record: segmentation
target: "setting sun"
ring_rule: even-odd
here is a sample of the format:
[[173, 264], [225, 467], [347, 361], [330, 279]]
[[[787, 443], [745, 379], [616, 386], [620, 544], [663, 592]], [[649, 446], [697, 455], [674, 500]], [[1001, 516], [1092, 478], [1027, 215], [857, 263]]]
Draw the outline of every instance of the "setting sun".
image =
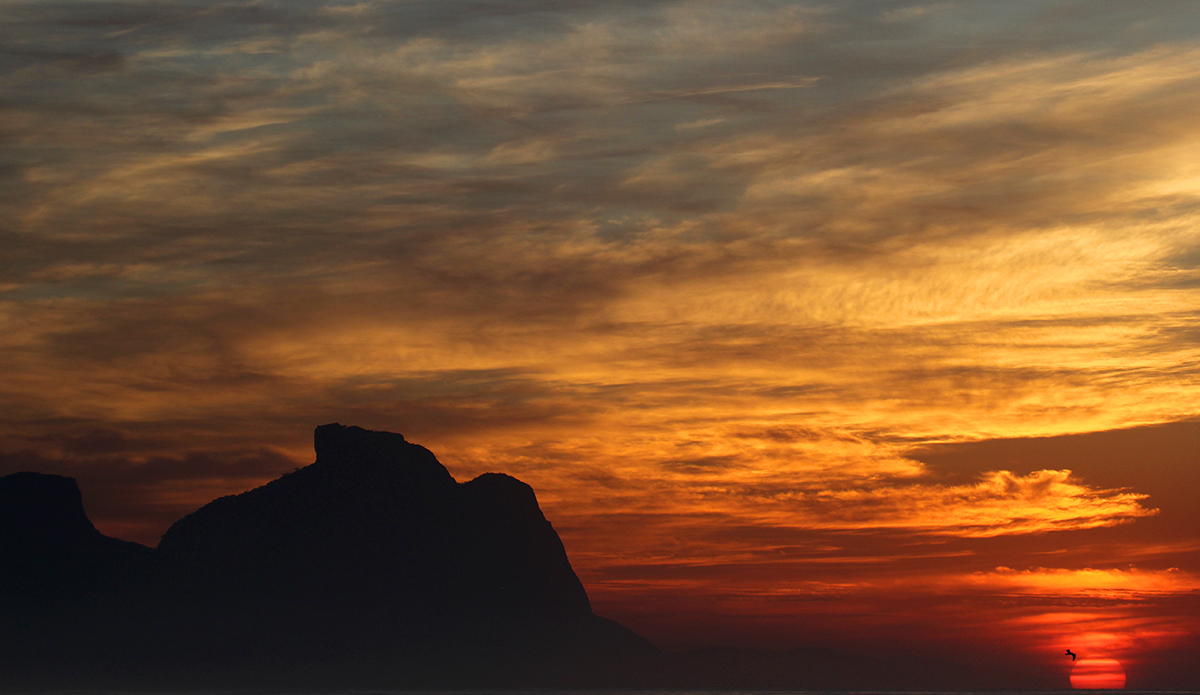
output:
[[1085, 658], [1077, 661], [1072, 670], [1070, 677], [1071, 684], [1074, 689], [1124, 689], [1126, 681], [1126, 674], [1120, 662], [1111, 658]]

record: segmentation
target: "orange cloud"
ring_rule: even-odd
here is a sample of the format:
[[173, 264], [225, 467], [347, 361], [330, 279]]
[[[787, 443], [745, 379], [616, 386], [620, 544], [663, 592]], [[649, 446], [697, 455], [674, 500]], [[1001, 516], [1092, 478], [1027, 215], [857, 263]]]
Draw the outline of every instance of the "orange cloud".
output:
[[1138, 503], [1147, 495], [1118, 491], [1092, 489], [1073, 480], [1070, 471], [1041, 470], [1021, 477], [1007, 471], [989, 471], [977, 484], [957, 486], [919, 485], [819, 492], [815, 507], [821, 512], [809, 522], [819, 527], [873, 528], [897, 527], [926, 532], [981, 537], [1109, 526], [1156, 513]]
[[1200, 591], [1200, 579], [1188, 572], [1175, 568], [1163, 570], [1143, 570], [1131, 568], [1127, 570], [1090, 568], [1075, 570], [1038, 568], [1020, 571], [1002, 567], [992, 572], [960, 576], [949, 580], [966, 586], [1031, 594], [1043, 593], [1059, 596], [1082, 596], [1128, 600], [1138, 600], [1168, 594], [1174, 594]]

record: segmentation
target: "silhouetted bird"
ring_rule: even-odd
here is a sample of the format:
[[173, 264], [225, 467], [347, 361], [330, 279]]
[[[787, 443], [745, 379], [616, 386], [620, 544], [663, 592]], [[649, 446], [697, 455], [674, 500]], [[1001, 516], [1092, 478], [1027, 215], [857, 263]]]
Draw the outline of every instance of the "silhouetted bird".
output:
[[1074, 653], [1069, 649], [1065, 650], [1065, 655], [1071, 656], [1073, 663], [1076, 659], [1077, 655]]

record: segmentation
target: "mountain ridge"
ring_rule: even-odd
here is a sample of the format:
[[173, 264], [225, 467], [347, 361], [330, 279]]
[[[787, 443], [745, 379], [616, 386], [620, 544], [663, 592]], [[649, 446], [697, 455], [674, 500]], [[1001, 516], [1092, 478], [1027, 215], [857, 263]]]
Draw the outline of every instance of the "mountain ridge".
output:
[[[314, 433], [315, 462], [245, 493], [218, 498], [174, 523], [154, 550], [105, 537], [86, 519], [77, 485], [69, 478], [26, 472], [0, 478], [0, 494], [17, 500], [0, 519], [0, 536], [7, 538], [0, 573], [6, 670], [27, 684], [186, 683], [204, 686], [292, 686], [563, 685], [603, 681], [613, 662], [642, 662], [656, 650], [631, 631], [596, 615], [555, 531], [539, 509], [533, 488], [509, 476], [493, 473], [459, 484], [428, 450], [396, 434], [334, 424], [319, 426]], [[45, 677], [66, 670], [78, 678]]]

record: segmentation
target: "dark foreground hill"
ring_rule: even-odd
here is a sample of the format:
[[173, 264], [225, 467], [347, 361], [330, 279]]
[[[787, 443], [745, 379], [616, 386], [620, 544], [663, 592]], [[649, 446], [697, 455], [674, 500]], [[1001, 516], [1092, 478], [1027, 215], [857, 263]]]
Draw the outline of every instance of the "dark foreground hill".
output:
[[427, 449], [407, 442], [401, 435], [327, 424], [315, 430], [317, 462], [245, 494], [220, 498], [171, 526], [156, 550], [102, 536], [87, 519], [73, 479], [24, 472], [0, 478], [0, 660], [5, 686], [290, 687], [364, 687], [618, 685], [645, 673], [656, 651], [636, 634], [595, 614], [554, 530], [542, 515], [531, 487], [506, 475], [488, 474], [459, 485]]

